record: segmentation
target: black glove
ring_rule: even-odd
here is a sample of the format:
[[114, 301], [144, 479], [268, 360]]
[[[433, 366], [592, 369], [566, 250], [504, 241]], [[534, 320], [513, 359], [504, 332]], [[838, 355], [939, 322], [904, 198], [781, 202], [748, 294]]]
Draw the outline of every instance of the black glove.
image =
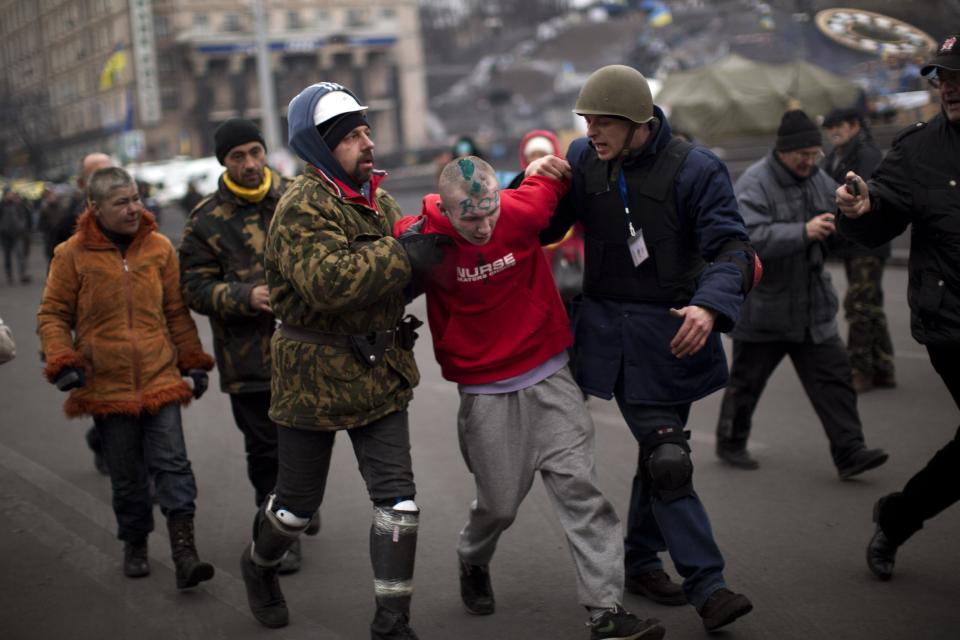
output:
[[397, 238], [406, 252], [414, 272], [423, 273], [427, 271], [432, 267], [442, 262], [445, 254], [445, 247], [453, 245], [453, 239], [443, 234], [422, 232], [426, 220], [425, 218], [412, 225]]
[[201, 369], [190, 369], [187, 374], [193, 381], [193, 398], [198, 399], [204, 394], [208, 387], [209, 381], [207, 372]]
[[54, 383], [60, 391], [67, 391], [76, 388], [84, 387], [85, 381], [85, 377], [83, 369], [72, 367], [62, 369], [55, 379]]

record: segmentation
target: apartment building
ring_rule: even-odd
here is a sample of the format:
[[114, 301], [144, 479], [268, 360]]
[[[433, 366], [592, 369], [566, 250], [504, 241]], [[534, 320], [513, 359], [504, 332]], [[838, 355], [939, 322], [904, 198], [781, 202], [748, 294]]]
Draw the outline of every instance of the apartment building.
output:
[[[252, 2], [213, 0], [0, 0], [0, 110], [9, 125], [0, 130], [0, 147], [7, 172], [16, 167], [29, 167], [49, 173], [73, 169], [78, 158], [91, 150], [106, 150], [124, 160], [164, 159], [177, 155], [201, 156], [212, 154], [212, 131], [227, 117], [261, 118]], [[285, 138], [286, 103], [304, 86], [321, 80], [338, 81], [355, 90], [367, 105], [381, 155], [421, 148], [425, 142], [426, 87], [418, 10], [416, 0], [264, 0], [267, 40], [281, 134]]]

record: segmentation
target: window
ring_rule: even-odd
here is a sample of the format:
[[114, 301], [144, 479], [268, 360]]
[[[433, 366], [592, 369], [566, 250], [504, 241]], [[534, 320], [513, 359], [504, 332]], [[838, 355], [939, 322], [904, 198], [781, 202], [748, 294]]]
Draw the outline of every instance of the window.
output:
[[224, 17], [223, 29], [228, 32], [238, 32], [242, 31], [242, 26], [240, 16], [235, 13], [227, 13]]
[[367, 13], [365, 9], [349, 9], [347, 12], [347, 26], [352, 27], [361, 27], [367, 25]]
[[177, 111], [180, 107], [179, 90], [175, 87], [162, 87], [160, 97], [162, 111]]
[[303, 26], [299, 12], [295, 11], [289, 11], [287, 14], [287, 29], [294, 30], [301, 29]]
[[206, 30], [209, 24], [209, 18], [207, 14], [199, 13], [193, 15], [193, 24], [196, 29], [201, 30]]
[[155, 35], [159, 38], [166, 37], [169, 33], [169, 25], [167, 15], [154, 15], [154, 27]]

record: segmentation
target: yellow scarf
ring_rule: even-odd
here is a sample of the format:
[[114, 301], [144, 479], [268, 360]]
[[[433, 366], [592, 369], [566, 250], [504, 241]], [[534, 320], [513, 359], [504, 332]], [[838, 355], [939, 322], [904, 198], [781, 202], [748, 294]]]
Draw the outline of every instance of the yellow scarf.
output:
[[257, 203], [264, 199], [264, 198], [270, 190], [272, 182], [272, 175], [269, 167], [264, 167], [264, 177], [263, 181], [259, 187], [251, 189], [238, 185], [231, 180], [227, 172], [223, 174], [224, 183], [232, 193], [241, 198], [252, 202]]

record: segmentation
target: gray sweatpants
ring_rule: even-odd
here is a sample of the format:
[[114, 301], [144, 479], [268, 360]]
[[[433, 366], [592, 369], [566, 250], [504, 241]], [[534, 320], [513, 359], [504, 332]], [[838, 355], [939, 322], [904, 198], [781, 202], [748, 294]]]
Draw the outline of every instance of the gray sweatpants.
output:
[[623, 536], [616, 513], [597, 485], [594, 455], [594, 427], [580, 390], [566, 367], [537, 384], [519, 391], [502, 394], [479, 395], [462, 393], [458, 421], [460, 448], [468, 468], [475, 477], [477, 497], [471, 506], [469, 520], [459, 536], [458, 555], [468, 564], [487, 564], [492, 557], [499, 537], [513, 522], [522, 501], [531, 488], [537, 469], [541, 474], [545, 487], [565, 532], [576, 570], [578, 594], [582, 605], [593, 608], [606, 608], [622, 602], [624, 575]]

